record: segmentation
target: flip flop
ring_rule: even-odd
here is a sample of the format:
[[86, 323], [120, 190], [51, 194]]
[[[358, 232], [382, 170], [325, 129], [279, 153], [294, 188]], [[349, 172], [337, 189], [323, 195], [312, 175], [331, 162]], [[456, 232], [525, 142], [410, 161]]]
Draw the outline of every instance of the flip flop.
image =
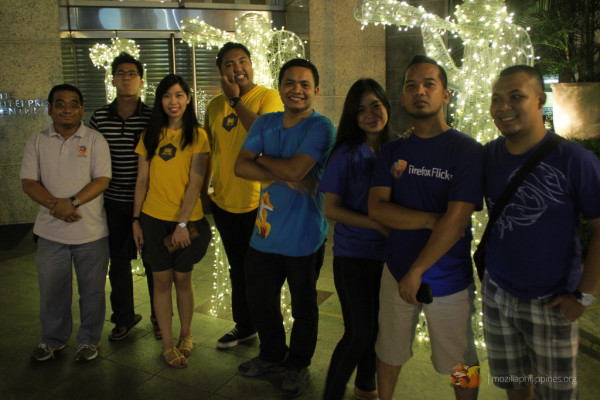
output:
[[193, 340], [191, 334], [190, 336], [184, 337], [180, 337], [178, 343], [177, 348], [182, 355], [187, 358], [192, 353], [193, 347]]
[[132, 322], [129, 326], [125, 327], [125, 331], [122, 331], [123, 327], [115, 326], [117, 327], [113, 328], [111, 333], [109, 336], [109, 340], [114, 341], [118, 341], [126, 338], [135, 326], [141, 321], [142, 317], [140, 314], [135, 314]]
[[[184, 356], [180, 353], [178, 349], [173, 347], [163, 352], [163, 356], [165, 361], [169, 367], [173, 368], [178, 369], [186, 368], [188, 366], [187, 361]], [[178, 366], [175, 362], [179, 361]], [[169, 359], [170, 355], [173, 358]]]

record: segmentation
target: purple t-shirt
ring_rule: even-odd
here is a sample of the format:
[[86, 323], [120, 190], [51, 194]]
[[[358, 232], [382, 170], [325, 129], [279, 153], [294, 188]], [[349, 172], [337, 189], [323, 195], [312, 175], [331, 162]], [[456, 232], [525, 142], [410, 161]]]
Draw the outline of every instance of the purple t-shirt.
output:
[[[586, 219], [600, 218], [600, 163], [595, 155], [574, 142], [565, 141], [554, 150], [527, 176], [494, 225], [486, 247], [486, 268], [490, 276], [502, 289], [519, 298], [541, 298], [575, 290], [581, 275], [581, 259], [578, 233], [580, 212]], [[538, 146], [521, 155], [513, 155], [508, 152], [504, 136], [485, 145], [486, 203], [490, 210], [514, 174], [532, 154]], [[555, 133], [548, 132], [545, 141]]]
[[[343, 145], [334, 151], [329, 160], [318, 188], [323, 192], [333, 193], [341, 197], [341, 205], [345, 208], [367, 215], [368, 195], [372, 173], [375, 165], [376, 156], [368, 146], [363, 144], [352, 151], [348, 145]], [[337, 221], [334, 228], [334, 237], [333, 252], [334, 256], [342, 256], [379, 260], [384, 261], [387, 238], [375, 229], [368, 229], [347, 225]]]
[[[460, 201], [474, 204], [477, 209], [481, 209], [483, 201], [483, 150], [481, 145], [472, 138], [454, 129], [450, 129], [433, 138], [424, 139], [414, 135], [396, 140], [387, 144], [383, 147], [377, 160], [371, 186], [391, 187], [391, 201], [411, 209], [437, 213], [445, 213], [449, 201]], [[449, 295], [465, 289], [473, 282], [473, 271], [470, 250], [472, 236], [470, 227], [466, 228], [464, 236], [441, 258], [423, 274], [422, 280], [431, 286], [436, 297]], [[424, 247], [430, 236], [432, 231], [427, 229], [415, 230], [400, 230], [392, 229], [389, 238], [386, 263], [391, 272], [398, 281], [404, 276]]]

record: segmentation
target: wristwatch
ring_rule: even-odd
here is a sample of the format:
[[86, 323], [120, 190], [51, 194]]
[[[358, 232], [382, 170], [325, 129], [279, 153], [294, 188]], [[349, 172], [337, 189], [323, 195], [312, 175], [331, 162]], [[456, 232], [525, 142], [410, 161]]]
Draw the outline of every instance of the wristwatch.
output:
[[239, 97], [233, 97], [228, 100], [228, 102], [231, 108], [235, 108], [235, 107], [240, 100], [241, 102], [241, 98]]
[[586, 307], [591, 305], [595, 302], [595, 298], [592, 294], [584, 293], [576, 289], [573, 293], [580, 304]]
[[180, 228], [185, 228], [187, 227], [187, 223], [185, 222], [179, 222], [178, 225]]
[[70, 199], [71, 203], [76, 210], [80, 205], [80, 201], [74, 196], [73, 195]]

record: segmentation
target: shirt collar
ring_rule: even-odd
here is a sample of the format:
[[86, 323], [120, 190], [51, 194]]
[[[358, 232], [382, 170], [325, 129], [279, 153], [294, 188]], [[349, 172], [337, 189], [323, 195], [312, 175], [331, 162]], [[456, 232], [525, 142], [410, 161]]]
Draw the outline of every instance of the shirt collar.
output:
[[[117, 101], [116, 97], [114, 101], [109, 104], [109, 111], [112, 117], [120, 118], [119, 113], [118, 115]], [[138, 116], [142, 114], [142, 104], [141, 98], [138, 98], [137, 105], [132, 116]]]

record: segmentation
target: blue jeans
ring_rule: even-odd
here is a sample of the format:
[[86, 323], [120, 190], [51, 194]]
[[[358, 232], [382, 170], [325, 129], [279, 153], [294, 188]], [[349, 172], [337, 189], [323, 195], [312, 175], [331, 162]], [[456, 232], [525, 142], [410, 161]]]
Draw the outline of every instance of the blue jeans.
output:
[[244, 334], [249, 334], [256, 331], [251, 317], [246, 298], [246, 280], [244, 270], [244, 260], [254, 228], [257, 211], [255, 210], [245, 213], [238, 214], [229, 212], [220, 208], [212, 201], [211, 206], [215, 224], [220, 234], [230, 267], [229, 270], [231, 285], [231, 298], [232, 316], [237, 328]]
[[72, 295], [72, 272], [74, 266], [78, 285], [81, 324], [77, 336], [77, 344], [99, 344], [101, 337], [105, 315], [105, 286], [109, 256], [108, 237], [91, 242], [78, 245], [69, 245], [48, 240], [40, 237], [38, 243], [38, 247], [36, 259], [40, 292], [40, 308], [41, 342], [53, 347], [65, 345], [69, 340], [72, 330], [72, 315], [71, 311]]
[[324, 395], [325, 400], [340, 400], [344, 398], [347, 383], [356, 367], [355, 386], [364, 391], [372, 391], [376, 389], [375, 377], [376, 369], [376, 357], [374, 346], [378, 331], [379, 296], [380, 284], [383, 267], [383, 261], [348, 257], [334, 257], [333, 264], [334, 280], [341, 306], [345, 329], [344, 334], [333, 353], [327, 376]]
[[[247, 298], [252, 317], [260, 339], [260, 352], [259, 356], [262, 360], [274, 362], [281, 361], [288, 355], [287, 366], [293, 368], [301, 368], [309, 366], [316, 347], [318, 330], [318, 312], [316, 282], [323, 262], [324, 244], [315, 253], [301, 258], [261, 252], [250, 247], [245, 257], [245, 268], [247, 288]], [[281, 288], [287, 277], [291, 296], [293, 323], [288, 354], [288, 350], [280, 305]]]

